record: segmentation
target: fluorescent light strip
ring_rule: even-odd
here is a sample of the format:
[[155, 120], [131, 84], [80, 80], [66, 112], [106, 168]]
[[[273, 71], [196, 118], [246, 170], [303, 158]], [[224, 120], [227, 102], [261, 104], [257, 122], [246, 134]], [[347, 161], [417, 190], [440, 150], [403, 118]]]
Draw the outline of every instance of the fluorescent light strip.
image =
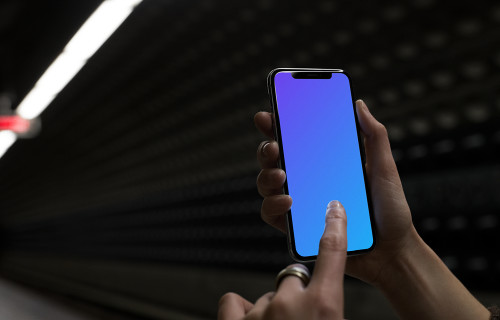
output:
[[102, 45], [122, 23], [142, 0], [105, 0], [94, 12], [82, 26], [66, 46], [62, 52], [49, 67], [37, 82], [33, 88], [20, 103], [16, 111], [18, 115], [26, 119], [33, 119], [40, 115], [45, 109], [81, 69], [87, 61]]
[[4, 155], [7, 150], [13, 145], [16, 140], [16, 134], [15, 134], [11, 131], [0, 131], [0, 158]]
[[[87, 20], [72, 38], [66, 46], [63, 51], [53, 62], [36, 83], [33, 88], [20, 103], [16, 110], [17, 115], [30, 120], [38, 117], [81, 69], [87, 61], [106, 41], [123, 22], [133, 10], [142, 0], [105, 0], [101, 4]], [[0, 156], [1, 158], [17, 139], [16, 134], [11, 131], [0, 131]]]

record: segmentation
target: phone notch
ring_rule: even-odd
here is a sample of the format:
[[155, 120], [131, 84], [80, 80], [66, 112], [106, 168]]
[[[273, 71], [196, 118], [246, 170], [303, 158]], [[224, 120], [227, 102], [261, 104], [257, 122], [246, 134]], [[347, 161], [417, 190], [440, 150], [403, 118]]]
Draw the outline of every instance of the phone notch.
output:
[[292, 72], [292, 77], [296, 79], [331, 79], [332, 77], [332, 72], [319, 72], [305, 71], [301, 71], [299, 72]]

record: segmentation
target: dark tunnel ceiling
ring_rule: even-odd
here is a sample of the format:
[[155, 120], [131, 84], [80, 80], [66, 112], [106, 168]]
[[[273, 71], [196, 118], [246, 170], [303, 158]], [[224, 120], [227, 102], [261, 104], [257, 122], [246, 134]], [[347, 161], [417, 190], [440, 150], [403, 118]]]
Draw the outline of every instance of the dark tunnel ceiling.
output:
[[18, 104], [53, 60], [61, 51], [65, 45], [86, 19], [103, 0], [70, 1], [60, 0], [35, 1], [17, 0], [1, 0], [0, 5], [0, 94], [8, 94], [13, 100], [13, 107]]
[[[500, 262], [491, 247], [498, 237], [500, 127], [500, 4], [496, 1], [476, 1], [472, 7], [435, 0], [389, 1], [316, 1], [254, 0], [181, 1], [145, 0], [96, 56], [86, 66], [41, 116], [43, 126], [39, 137], [17, 141], [0, 160], [0, 226], [6, 250], [120, 259], [231, 266], [243, 268], [279, 269], [288, 259], [283, 236], [263, 224], [259, 215], [261, 200], [254, 185], [258, 169], [254, 150], [262, 138], [251, 121], [254, 113], [267, 107], [266, 74], [275, 67], [342, 67], [352, 75], [355, 97], [364, 97], [376, 117], [386, 125], [417, 229], [462, 279], [476, 281], [478, 287], [499, 288]], [[1, 91], [12, 90], [20, 99], [98, 3], [53, 1], [42, 4], [12, 1], [1, 4], [2, 74]]]

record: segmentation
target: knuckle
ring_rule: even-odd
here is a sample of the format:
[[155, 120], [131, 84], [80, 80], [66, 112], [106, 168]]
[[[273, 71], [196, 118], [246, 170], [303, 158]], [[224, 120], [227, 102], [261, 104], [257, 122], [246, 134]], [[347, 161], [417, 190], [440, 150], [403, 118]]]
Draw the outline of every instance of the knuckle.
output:
[[236, 294], [232, 292], [227, 292], [229, 293], [225, 293], [219, 300], [219, 307], [237, 299], [237, 294]]
[[269, 169], [262, 169], [257, 177], [257, 184], [261, 186], [266, 186], [269, 184], [270, 176], [271, 173]]
[[272, 300], [270, 304], [270, 308], [271, 308], [278, 311], [283, 311], [287, 309], [287, 302], [282, 296], [276, 295]]
[[265, 314], [267, 316], [266, 318], [279, 320], [277, 319], [289, 319], [289, 314], [288, 316], [289, 309], [289, 305], [288, 303], [283, 297], [279, 296], [275, 296], [270, 303], [267, 308]]
[[296, 263], [288, 265], [287, 269], [288, 268], [295, 267], [305, 269], [303, 270], [309, 271], [309, 269], [304, 265], [300, 263]]
[[257, 188], [259, 193], [264, 197], [267, 195], [268, 195], [269, 184], [268, 182], [269, 178], [268, 176], [269, 174], [267, 170], [261, 170], [261, 171], [258, 175], [256, 181]]
[[271, 205], [269, 197], [264, 197], [261, 206], [261, 214], [267, 215], [269, 210], [270, 210]]
[[271, 195], [269, 196], [264, 198], [262, 202], [262, 205], [261, 210], [266, 212], [266, 214], [269, 213], [277, 213], [277, 212], [281, 213], [285, 213], [284, 209], [283, 211], [282, 209], [282, 205], [279, 198], [275, 195]]
[[337, 209], [332, 209], [328, 208], [327, 210], [328, 214], [327, 219], [329, 221], [339, 221], [343, 223], [346, 223], [347, 221], [345, 210], [341, 208]]
[[319, 243], [320, 250], [335, 251], [345, 251], [347, 248], [347, 242], [344, 236], [338, 233], [331, 233], [327, 234], [324, 234], [320, 240], [320, 245]]
[[331, 301], [327, 301], [324, 297], [319, 300], [318, 299], [315, 308], [315, 310], [317, 314], [317, 319], [337, 319], [341, 318], [341, 314], [339, 314], [340, 312], [332, 305]]
[[264, 197], [261, 207], [260, 215], [263, 221], [270, 225], [280, 228], [277, 225], [277, 221], [286, 214], [287, 209], [283, 207], [283, 206], [277, 198], [273, 196]]
[[337, 306], [333, 300], [327, 298], [330, 296], [328, 293], [321, 290], [316, 290], [309, 293], [308, 300], [308, 304], [315, 307], [312, 308], [314, 315], [312, 318], [317, 319], [343, 319], [342, 310], [337, 310]]
[[383, 138], [388, 137], [388, 133], [386, 127], [381, 123], [377, 123], [375, 130], [376, 136]]
[[263, 178], [263, 175], [265, 175], [265, 171], [263, 170], [261, 170], [257, 176], [256, 182], [257, 186], [258, 186], [262, 185], [263, 181], [262, 182]]
[[263, 221], [268, 223], [270, 219], [270, 215], [267, 208], [266, 203], [266, 199], [265, 197], [263, 203], [262, 201], [261, 212], [261, 218]]
[[310, 292], [308, 298], [309, 296], [309, 302], [311, 305], [315, 305], [324, 298], [324, 295], [328, 296], [329, 295], [325, 293], [324, 290], [314, 290]]
[[309, 305], [314, 306], [313, 310], [314, 314], [314, 319], [343, 319], [342, 310], [337, 310], [336, 304], [332, 300], [327, 298], [329, 294], [320, 290], [321, 291], [316, 291], [312, 292], [309, 296]]
[[281, 186], [283, 186], [284, 181], [283, 180], [284, 172], [283, 170], [274, 168], [274, 169], [262, 169], [257, 177], [257, 185], [261, 187], [272, 188], [277, 188]]

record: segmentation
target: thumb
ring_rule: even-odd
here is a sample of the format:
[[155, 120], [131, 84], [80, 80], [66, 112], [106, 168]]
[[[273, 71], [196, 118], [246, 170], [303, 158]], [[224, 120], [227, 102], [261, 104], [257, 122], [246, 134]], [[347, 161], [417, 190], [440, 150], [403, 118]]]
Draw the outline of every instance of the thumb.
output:
[[395, 184], [401, 186], [400, 180], [396, 165], [393, 158], [387, 131], [384, 125], [377, 121], [371, 113], [365, 103], [361, 100], [356, 100], [356, 109], [361, 130], [364, 136], [365, 141], [366, 163], [368, 175], [372, 180], [374, 175], [387, 178]]

